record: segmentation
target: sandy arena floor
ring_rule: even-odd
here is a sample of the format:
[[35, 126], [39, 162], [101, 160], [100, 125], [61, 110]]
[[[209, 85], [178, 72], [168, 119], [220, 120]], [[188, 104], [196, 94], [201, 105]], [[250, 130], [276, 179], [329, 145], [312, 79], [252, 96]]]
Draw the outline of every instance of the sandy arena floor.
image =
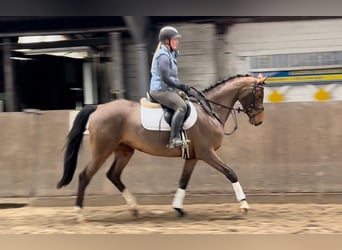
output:
[[88, 221], [84, 223], [77, 223], [74, 207], [40, 207], [26, 206], [18, 208], [2, 208], [0, 215], [0, 234], [270, 234], [308, 234], [342, 234], [342, 204], [251, 204], [251, 209], [247, 215], [240, 212], [238, 203], [224, 203], [222, 204], [191, 204], [183, 206], [188, 215], [180, 219], [170, 205], [139, 205], [140, 217], [136, 218], [132, 216], [125, 205], [107, 206], [90, 206], [84, 208], [83, 215]]

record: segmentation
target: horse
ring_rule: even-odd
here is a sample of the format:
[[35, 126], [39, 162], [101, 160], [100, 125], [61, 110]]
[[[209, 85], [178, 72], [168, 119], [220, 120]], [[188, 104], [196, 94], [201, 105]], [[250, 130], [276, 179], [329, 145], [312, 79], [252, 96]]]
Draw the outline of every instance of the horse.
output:
[[[77, 159], [84, 132], [88, 124], [90, 147], [90, 159], [83, 170], [79, 175], [77, 194], [75, 208], [78, 212], [78, 216], [82, 215], [83, 204], [85, 191], [92, 178], [101, 167], [108, 157], [114, 153], [114, 160], [105, 175], [120, 192], [124, 198], [130, 212], [135, 216], [139, 216], [138, 206], [135, 197], [121, 180], [121, 174], [136, 150], [155, 156], [172, 157], [182, 157], [182, 148], [166, 148], [169, 136], [169, 131], [153, 131], [143, 128], [141, 120], [141, 103], [125, 99], [118, 99], [106, 103], [95, 105], [88, 105], [82, 108], [77, 115], [67, 137], [65, 146], [63, 175], [57, 185], [57, 189], [67, 185], [71, 182], [77, 165]], [[189, 98], [197, 112], [197, 119], [193, 126], [186, 130], [187, 136], [190, 141], [188, 148], [189, 156], [185, 159], [177, 190], [172, 202], [172, 207], [177, 211], [179, 216], [184, 216], [183, 203], [187, 186], [192, 173], [197, 162], [201, 160], [221, 173], [232, 183], [236, 198], [240, 205], [239, 209], [246, 213], [250, 208], [235, 171], [222, 161], [216, 152], [222, 144], [225, 133], [224, 125], [232, 111], [236, 112], [235, 104], [238, 100], [242, 106], [238, 111], [243, 111], [248, 117], [250, 124], [256, 126], [262, 124], [264, 117], [264, 108], [263, 103], [265, 78], [261, 74], [257, 76], [245, 75], [237, 75], [218, 82], [202, 91], [196, 91], [200, 94], [195, 98]], [[205, 130], [206, 136], [202, 136]]]

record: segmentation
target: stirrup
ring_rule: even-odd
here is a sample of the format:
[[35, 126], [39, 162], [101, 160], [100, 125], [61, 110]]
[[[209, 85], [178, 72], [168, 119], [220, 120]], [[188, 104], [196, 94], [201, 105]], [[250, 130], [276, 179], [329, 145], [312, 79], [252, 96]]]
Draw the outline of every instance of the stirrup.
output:
[[166, 146], [169, 148], [173, 148], [183, 146], [185, 142], [183, 141], [179, 138], [174, 138], [176, 139], [172, 139], [171, 142]]

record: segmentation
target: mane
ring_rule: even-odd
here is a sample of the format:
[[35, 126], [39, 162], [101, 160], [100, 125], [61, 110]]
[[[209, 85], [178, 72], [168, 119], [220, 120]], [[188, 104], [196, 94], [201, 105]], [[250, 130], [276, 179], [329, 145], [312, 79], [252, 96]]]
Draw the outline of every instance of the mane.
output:
[[252, 75], [246, 74], [244, 75], [238, 74], [237, 75], [228, 77], [228, 78], [221, 80], [220, 80], [211, 86], [210, 86], [202, 91], [204, 93], [209, 91], [217, 87], [218, 86], [231, 81], [232, 80], [236, 78], [243, 77], [249, 77]]

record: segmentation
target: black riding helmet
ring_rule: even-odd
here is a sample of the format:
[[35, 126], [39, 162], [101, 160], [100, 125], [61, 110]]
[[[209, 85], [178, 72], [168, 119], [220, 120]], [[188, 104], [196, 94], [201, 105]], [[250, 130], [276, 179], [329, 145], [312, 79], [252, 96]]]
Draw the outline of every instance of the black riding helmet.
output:
[[169, 41], [174, 38], [178, 38], [181, 37], [181, 36], [178, 31], [174, 27], [170, 26], [166, 26], [162, 28], [159, 33], [159, 40], [160, 42], [164, 42], [165, 40], [169, 40]]

